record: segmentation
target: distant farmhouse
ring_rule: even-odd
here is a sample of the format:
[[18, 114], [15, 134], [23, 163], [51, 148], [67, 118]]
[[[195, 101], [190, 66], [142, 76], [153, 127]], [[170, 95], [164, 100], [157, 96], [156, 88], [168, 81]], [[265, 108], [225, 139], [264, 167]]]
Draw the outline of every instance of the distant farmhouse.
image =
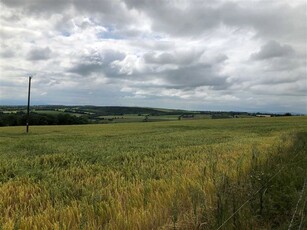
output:
[[256, 115], [256, 117], [271, 117], [271, 115], [267, 114], [260, 114]]
[[188, 114], [186, 115], [182, 115], [182, 118], [188, 118], [193, 119], [194, 117], [194, 115], [192, 114]]

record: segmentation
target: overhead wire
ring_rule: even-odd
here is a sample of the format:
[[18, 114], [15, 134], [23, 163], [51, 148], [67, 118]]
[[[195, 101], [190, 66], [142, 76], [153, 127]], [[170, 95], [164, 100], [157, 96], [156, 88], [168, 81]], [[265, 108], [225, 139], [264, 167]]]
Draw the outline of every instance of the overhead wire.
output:
[[[245, 201], [240, 207], [227, 218], [216, 230], [219, 230], [231, 219], [248, 203], [263, 189], [276, 177], [276, 176], [289, 164], [282, 166], [274, 175], [269, 178], [269, 180], [256, 191], [252, 194], [250, 198]], [[294, 160], [298, 155], [297, 153], [291, 160], [290, 162]], [[305, 187], [305, 184], [304, 185]]]
[[288, 229], [289, 230], [291, 229], [296, 215], [298, 208], [300, 202], [303, 196], [305, 188], [306, 183], [306, 179], [305, 179], [303, 187], [301, 191], [300, 196], [298, 200], [296, 205], [295, 210], [291, 219]]

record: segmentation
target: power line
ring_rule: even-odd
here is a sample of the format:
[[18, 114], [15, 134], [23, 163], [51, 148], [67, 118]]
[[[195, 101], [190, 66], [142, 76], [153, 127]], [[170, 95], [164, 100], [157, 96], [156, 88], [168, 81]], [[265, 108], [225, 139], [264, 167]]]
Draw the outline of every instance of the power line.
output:
[[305, 199], [302, 210], [301, 220], [300, 223], [299, 230], [302, 228], [304, 219], [304, 213], [306, 201], [306, 199]]
[[[271, 177], [270, 178], [262, 187], [252, 194], [250, 198], [243, 203], [240, 207], [225, 220], [217, 229], [218, 230], [220, 229], [236, 214], [248, 203], [252, 200], [255, 196], [256, 195], [269, 184], [269, 182], [273, 180], [286, 166], [287, 165], [284, 165]], [[298, 155], [297, 153], [292, 159], [291, 161], [295, 159]]]
[[298, 207], [303, 195], [306, 183], [306, 179], [305, 179], [303, 187], [301, 191], [301, 193], [296, 205], [296, 207], [291, 220], [289, 225], [288, 230], [290, 230], [292, 227], [293, 222], [297, 211]]
[[236, 214], [250, 201], [254, 198], [254, 196], [258, 194], [263, 188], [267, 186], [269, 182], [273, 179], [281, 172], [284, 167], [282, 167], [279, 171], [272, 176], [263, 186], [254, 193], [251, 196], [248, 200], [247, 200], [230, 216], [217, 228], [217, 230], [221, 229], [232, 217]]

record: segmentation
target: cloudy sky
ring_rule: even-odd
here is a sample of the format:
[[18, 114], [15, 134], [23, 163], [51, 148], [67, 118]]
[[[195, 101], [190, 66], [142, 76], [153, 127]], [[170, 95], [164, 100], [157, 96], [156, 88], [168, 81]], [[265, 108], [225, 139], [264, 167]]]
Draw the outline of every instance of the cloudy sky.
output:
[[0, 105], [25, 105], [27, 97], [27, 75], [33, 75], [32, 88], [32, 104], [38, 104], [147, 106], [199, 110], [221, 110], [307, 113], [306, 40], [307, 36], [306, 13], [306, 0], [300, 0], [173, 0], [50, 0], [0, 0], [0, 37], [1, 41], [0, 58]]

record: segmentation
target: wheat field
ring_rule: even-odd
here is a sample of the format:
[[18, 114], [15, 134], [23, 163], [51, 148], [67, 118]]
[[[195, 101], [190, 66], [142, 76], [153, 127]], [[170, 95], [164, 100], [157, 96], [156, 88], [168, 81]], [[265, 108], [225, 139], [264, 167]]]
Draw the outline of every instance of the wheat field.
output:
[[[300, 192], [306, 177], [306, 155], [307, 117], [284, 117], [280, 118], [265, 118], [202, 120], [71, 126], [30, 126], [30, 134], [25, 134], [24, 127], [0, 127], [0, 229], [216, 229], [247, 200], [252, 197], [254, 191], [260, 190], [245, 206], [220, 229], [262, 229], [281, 228], [289, 224]], [[282, 171], [261, 190], [268, 179], [282, 167]], [[301, 216], [297, 215], [294, 220], [299, 224]]]

